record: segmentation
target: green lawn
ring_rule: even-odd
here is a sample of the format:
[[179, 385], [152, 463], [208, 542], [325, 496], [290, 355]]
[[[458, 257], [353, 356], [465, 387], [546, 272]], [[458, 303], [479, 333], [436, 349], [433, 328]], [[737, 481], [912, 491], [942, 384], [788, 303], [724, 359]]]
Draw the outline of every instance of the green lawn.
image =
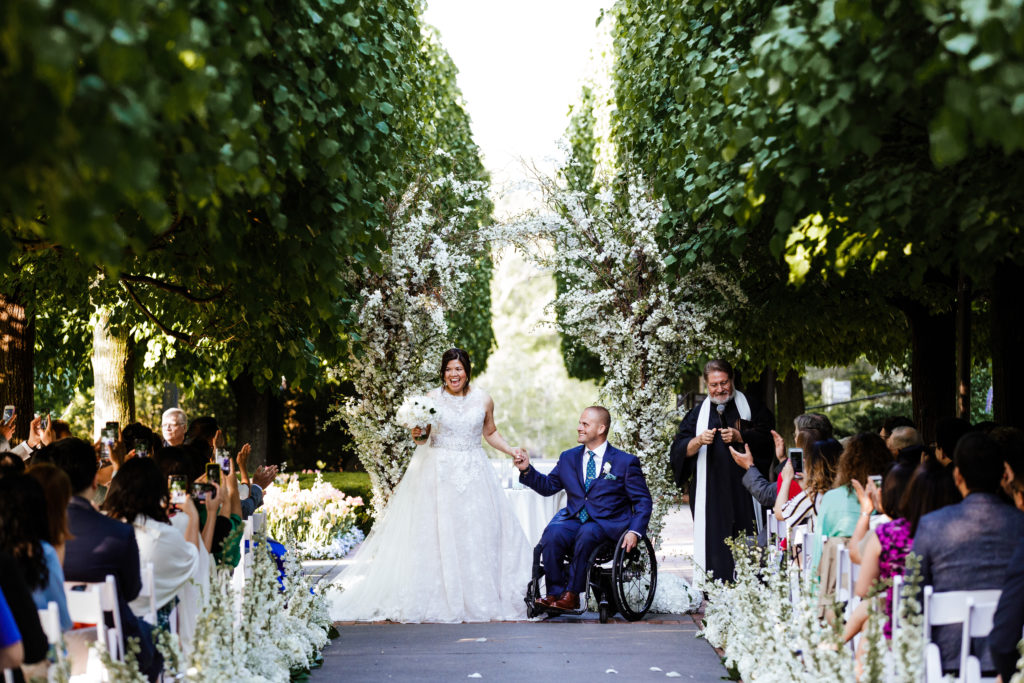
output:
[[[364, 504], [369, 503], [371, 490], [371, 486], [368, 473], [363, 472], [323, 472], [323, 480], [351, 497], [358, 496], [363, 498]], [[299, 473], [300, 488], [305, 489], [311, 488], [316, 478], [316, 474], [303, 474]]]

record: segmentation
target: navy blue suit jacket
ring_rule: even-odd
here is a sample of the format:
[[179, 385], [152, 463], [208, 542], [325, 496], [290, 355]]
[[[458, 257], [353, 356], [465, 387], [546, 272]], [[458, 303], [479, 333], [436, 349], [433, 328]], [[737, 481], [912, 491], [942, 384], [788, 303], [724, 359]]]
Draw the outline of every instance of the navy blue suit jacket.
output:
[[561, 453], [558, 462], [548, 475], [542, 474], [531, 466], [520, 474], [520, 482], [543, 495], [549, 496], [565, 489], [568, 504], [557, 514], [566, 517], [576, 517], [583, 508], [610, 538], [616, 539], [628, 529], [645, 535], [652, 511], [652, 499], [638, 458], [608, 444], [603, 459], [602, 471], [610, 464], [609, 472], [601, 471], [588, 492], [585, 488], [585, 475], [582, 464], [585, 447], [581, 445]]

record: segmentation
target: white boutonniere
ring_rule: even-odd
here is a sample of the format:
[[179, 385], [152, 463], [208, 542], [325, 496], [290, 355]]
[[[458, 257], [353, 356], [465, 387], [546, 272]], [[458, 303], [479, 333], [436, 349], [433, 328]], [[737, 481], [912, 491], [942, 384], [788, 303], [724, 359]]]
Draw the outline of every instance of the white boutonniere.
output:
[[614, 480], [618, 478], [610, 473], [611, 469], [611, 462], [605, 462], [602, 468], [602, 472], [605, 479], [610, 480]]

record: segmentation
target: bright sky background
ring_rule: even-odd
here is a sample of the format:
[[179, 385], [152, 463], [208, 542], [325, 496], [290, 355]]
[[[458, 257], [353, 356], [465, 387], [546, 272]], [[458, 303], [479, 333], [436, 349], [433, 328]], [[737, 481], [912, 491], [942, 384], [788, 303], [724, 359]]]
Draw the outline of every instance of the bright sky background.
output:
[[[567, 127], [569, 106], [576, 102], [596, 34], [595, 23], [601, 9], [610, 6], [612, 0], [429, 0], [424, 19], [440, 31], [442, 41], [459, 70], [458, 82], [467, 103], [475, 139], [483, 151], [485, 163], [499, 192], [502, 186], [526, 177], [520, 159], [531, 160], [544, 167], [544, 160], [557, 155], [556, 143]], [[523, 197], [498, 202], [498, 213], [522, 207]]]

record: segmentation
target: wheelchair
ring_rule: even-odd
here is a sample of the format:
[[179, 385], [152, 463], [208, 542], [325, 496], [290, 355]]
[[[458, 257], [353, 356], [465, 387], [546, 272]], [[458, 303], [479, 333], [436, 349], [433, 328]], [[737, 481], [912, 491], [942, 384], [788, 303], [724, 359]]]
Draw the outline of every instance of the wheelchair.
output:
[[[645, 534], [632, 551], [626, 552], [621, 546], [627, 530], [616, 543], [606, 542], [595, 549], [589, 558], [585, 593], [580, 596], [580, 608], [574, 611], [546, 608], [535, 602], [541, 595], [541, 580], [545, 574], [541, 559], [542, 545], [538, 544], [534, 549], [532, 575], [525, 597], [527, 615], [530, 619], [544, 613], [552, 616], [571, 615], [580, 615], [587, 611], [591, 594], [598, 607], [600, 623], [606, 623], [613, 614], [620, 613], [628, 622], [637, 621], [643, 618], [652, 605], [657, 585], [657, 563], [653, 545]], [[567, 556], [561, 559], [566, 572], [572, 557]]]

